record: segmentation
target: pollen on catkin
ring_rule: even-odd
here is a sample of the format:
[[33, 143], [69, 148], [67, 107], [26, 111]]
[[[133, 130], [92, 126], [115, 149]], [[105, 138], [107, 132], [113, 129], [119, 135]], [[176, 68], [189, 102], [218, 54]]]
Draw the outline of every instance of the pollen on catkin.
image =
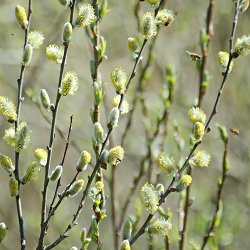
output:
[[80, 172], [87, 169], [87, 166], [88, 164], [91, 160], [91, 155], [90, 153], [86, 151], [82, 151], [79, 159], [77, 165], [76, 169]]
[[3, 139], [8, 146], [14, 147], [16, 143], [15, 133], [15, 129], [13, 127], [9, 127], [11, 128], [5, 130], [5, 133]]
[[48, 155], [47, 151], [41, 148], [37, 148], [34, 152], [34, 154], [36, 158], [39, 162], [39, 163], [41, 166], [45, 166], [47, 162], [47, 159]]
[[172, 224], [168, 221], [162, 218], [160, 219], [158, 219], [150, 225], [147, 229], [148, 229], [148, 233], [151, 234], [162, 236], [166, 236], [170, 231], [172, 228]]
[[0, 225], [0, 243], [3, 241], [6, 236], [8, 232], [8, 229], [5, 223], [1, 222]]
[[[218, 61], [220, 65], [220, 69], [222, 73], [225, 73], [227, 69], [229, 60], [229, 54], [228, 52], [224, 52], [220, 51], [218, 54]], [[233, 61], [231, 61], [228, 73], [231, 73], [232, 70], [234, 65]]]
[[205, 128], [204, 124], [200, 122], [196, 122], [194, 125], [193, 130], [194, 138], [198, 141], [202, 140], [203, 137], [205, 132]]
[[62, 63], [63, 56], [64, 52], [64, 49], [63, 48], [56, 45], [49, 45], [46, 49], [46, 56], [50, 61], [55, 62], [60, 64], [61, 63]]
[[79, 8], [78, 7], [77, 17], [74, 24], [75, 26], [80, 27], [78, 26], [84, 27], [89, 25], [94, 22], [96, 18], [94, 9], [92, 5], [88, 4], [81, 4]]
[[97, 181], [95, 184], [95, 185], [99, 192], [103, 190], [104, 188], [104, 183], [101, 181]]
[[50, 110], [51, 106], [51, 104], [49, 96], [46, 90], [45, 89], [41, 89], [40, 92], [40, 94], [41, 102], [43, 106], [47, 111]]
[[21, 122], [17, 129], [16, 136], [16, 151], [19, 152], [27, 148], [31, 141], [31, 130], [29, 126], [28, 126], [26, 122]]
[[112, 70], [111, 75], [111, 80], [115, 88], [117, 93], [119, 94], [123, 94], [126, 88], [127, 81], [128, 81], [126, 72], [120, 67], [116, 67], [116, 68]]
[[9, 186], [9, 189], [11, 196], [17, 196], [18, 192], [18, 181], [14, 178], [16, 177], [10, 177], [9, 180], [9, 184], [8, 182]]
[[0, 164], [5, 171], [9, 174], [13, 173], [15, 169], [15, 167], [10, 157], [0, 154]]
[[175, 161], [173, 157], [170, 158], [167, 153], [163, 152], [159, 154], [158, 159], [158, 165], [163, 168], [170, 174], [174, 172], [176, 166]]
[[248, 36], [245, 35], [243, 36], [242, 37], [237, 39], [236, 41], [234, 50], [238, 56], [246, 56], [250, 54], [250, 35]]
[[206, 114], [198, 107], [192, 107], [188, 112], [188, 116], [191, 122], [194, 124], [197, 122], [200, 122], [204, 124], [206, 120]]
[[108, 159], [108, 163], [114, 166], [116, 166], [123, 160], [125, 151], [124, 150], [121, 146], [117, 146], [115, 147], [114, 147], [109, 150]]
[[28, 183], [36, 179], [39, 171], [39, 166], [37, 162], [34, 161], [30, 164], [29, 164], [26, 170], [26, 172], [22, 180], [22, 183], [23, 185]]
[[28, 27], [28, 23], [27, 16], [25, 8], [21, 7], [23, 6], [17, 5], [15, 9], [15, 11], [16, 19], [18, 23], [21, 27], [22, 29], [26, 29]]
[[82, 179], [75, 181], [72, 185], [68, 191], [68, 195], [71, 197], [73, 197], [77, 195], [82, 189], [84, 185], [84, 180]]
[[199, 151], [195, 152], [194, 156], [190, 159], [189, 163], [191, 166], [204, 167], [208, 167], [208, 166], [210, 162], [211, 158], [210, 154], [209, 154], [205, 151], [201, 150], [203, 151]]
[[0, 114], [1, 114], [7, 118], [8, 119], [12, 120], [16, 120], [17, 116], [16, 112], [16, 108], [14, 104], [12, 103], [14, 102], [9, 101], [7, 97], [1, 96], [0, 97]]
[[28, 43], [35, 49], [39, 49], [42, 45], [44, 41], [44, 36], [42, 32], [40, 31], [33, 31], [28, 34]]
[[145, 39], [151, 39], [155, 37], [157, 33], [157, 25], [156, 20], [153, 14], [149, 12], [146, 12], [142, 17], [140, 21], [140, 32]]
[[157, 23], [159, 25], [170, 26], [175, 20], [176, 14], [173, 10], [169, 9], [163, 9], [159, 11], [156, 17]]
[[62, 86], [60, 92], [61, 95], [65, 96], [70, 95], [74, 95], [78, 89], [78, 77], [76, 73], [72, 71], [66, 73], [62, 81]]
[[192, 181], [192, 177], [189, 175], [183, 175], [180, 180], [177, 186], [176, 187], [177, 191], [179, 191], [179, 192], [183, 190], [188, 187], [191, 183]]
[[128, 240], [124, 240], [121, 245], [120, 250], [131, 250], [130, 244]]
[[158, 193], [155, 188], [153, 184], [147, 183], [141, 188], [140, 194], [140, 198], [142, 203], [148, 212], [152, 214], [153, 213], [158, 209], [159, 204], [159, 200]]

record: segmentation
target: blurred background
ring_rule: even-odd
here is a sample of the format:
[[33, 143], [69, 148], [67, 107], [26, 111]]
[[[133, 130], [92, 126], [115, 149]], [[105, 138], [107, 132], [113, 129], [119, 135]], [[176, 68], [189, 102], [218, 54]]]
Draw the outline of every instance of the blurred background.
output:
[[[250, 153], [249, 147], [250, 73], [249, 68], [250, 56], [237, 59], [233, 72], [229, 76], [217, 114], [211, 125], [212, 131], [205, 138], [201, 147], [211, 153], [212, 161], [208, 168], [195, 170], [194, 175], [192, 193], [193, 202], [190, 214], [186, 249], [193, 249], [193, 243], [200, 245], [205, 232], [207, 222], [213, 214], [217, 187], [217, 180], [221, 173], [223, 146], [215, 126], [216, 122], [225, 125], [227, 129], [238, 128], [241, 133], [237, 136], [230, 134], [229, 155], [230, 173], [225, 185], [223, 196], [224, 209], [221, 224], [217, 231], [215, 239], [219, 249], [249, 249], [250, 241], [248, 234], [250, 229], [250, 185], [248, 179], [250, 175], [249, 161]], [[171, 64], [176, 70], [178, 76], [173, 105], [171, 109], [168, 127], [169, 132], [164, 144], [165, 151], [177, 158], [178, 152], [173, 135], [174, 125], [177, 123], [185, 143], [183, 158], [189, 153], [189, 137], [192, 129], [186, 113], [197, 99], [199, 76], [194, 63], [187, 54], [186, 50], [200, 53], [199, 42], [200, 31], [203, 27], [209, 0], [180, 1], [167, 0], [165, 6], [178, 13], [176, 20], [169, 28], [162, 28], [155, 44], [154, 57], [150, 71], [151, 75], [146, 81], [145, 103], [148, 110], [147, 122], [153, 127], [163, 107], [161, 96], [166, 64]], [[75, 96], [63, 98], [59, 109], [58, 126], [66, 137], [70, 115], [74, 115], [72, 138], [75, 144], [70, 146], [65, 165], [65, 169], [62, 182], [64, 186], [70, 181], [75, 172], [75, 166], [81, 150], [87, 150], [91, 152], [94, 164], [94, 153], [92, 147], [92, 124], [89, 112], [93, 105], [92, 82], [89, 67], [89, 63], [92, 57], [92, 48], [84, 29], [77, 29], [74, 33], [67, 60], [66, 71], [73, 70], [79, 75], [79, 90]], [[61, 44], [60, 36], [63, 25], [68, 19], [69, 13], [57, 0], [42, 1], [33, 1], [33, 12], [31, 30], [41, 30], [45, 36], [45, 41], [42, 47], [34, 52], [31, 65], [27, 69], [24, 81], [24, 92], [37, 94], [41, 88], [45, 88], [53, 101], [55, 97], [59, 71], [59, 66], [47, 60], [45, 56], [45, 48], [50, 44]], [[100, 68], [105, 91], [106, 108], [101, 108], [101, 120], [105, 125], [115, 92], [109, 77], [112, 69], [116, 66], [122, 66], [130, 75], [133, 65], [130, 53], [127, 47], [127, 38], [138, 35], [136, 18], [133, 13], [136, 0], [116, 1], [109, 0], [110, 11], [101, 23], [100, 31], [107, 41], [107, 60], [102, 63]], [[0, 96], [7, 96], [15, 102], [17, 93], [17, 80], [20, 70], [23, 41], [23, 32], [16, 23], [14, 9], [17, 4], [27, 7], [28, 0], [0, 0]], [[214, 16], [214, 34], [210, 46], [208, 61], [208, 69], [212, 78], [203, 106], [206, 113], [210, 114], [222, 78], [217, 59], [217, 52], [228, 51], [230, 33], [232, 25], [233, 1], [221, 0], [215, 1]], [[126, 154], [124, 161], [117, 168], [116, 203], [119, 215], [132, 182], [132, 178], [138, 171], [140, 162], [146, 153], [147, 146], [145, 140], [144, 119], [139, 104], [134, 115], [132, 126], [124, 143]], [[50, 126], [35, 103], [24, 93], [25, 100], [22, 107], [21, 120], [26, 121], [32, 129], [32, 145], [21, 156], [21, 174], [25, 171], [27, 165], [34, 160], [33, 151], [39, 147], [45, 148], [48, 143]], [[27, 241], [27, 249], [35, 249], [40, 229], [41, 190], [44, 174], [41, 170], [36, 182], [22, 187], [22, 199]], [[0, 222], [6, 222], [10, 233], [0, 246], [1, 250], [19, 249], [19, 237], [15, 201], [9, 196], [7, 174], [1, 169], [0, 174]], [[52, 221], [46, 239], [46, 243], [52, 242], [65, 228], [71, 220], [80, 198], [78, 197], [66, 200]], [[92, 214], [90, 198], [88, 198], [78, 224], [70, 233], [70, 237], [55, 249], [69, 249], [73, 246], [80, 246], [79, 233], [82, 227], [89, 228]], [[114, 249], [112, 242], [113, 234], [111, 223], [110, 190], [106, 182], [107, 208], [107, 218], [101, 223], [100, 230], [104, 249]], [[174, 194], [168, 198], [164, 207], [169, 207], [173, 214], [173, 229], [170, 235], [172, 249], [178, 249], [178, 194]], [[52, 166], [58, 165], [62, 159], [65, 142], [57, 133], [52, 161]], [[236, 37], [249, 33], [250, 10], [240, 16]], [[127, 116], [123, 115], [113, 134], [114, 145], [119, 145], [126, 124]], [[138, 77], [135, 77], [127, 94], [127, 101], [131, 103], [137, 87]], [[0, 152], [13, 158], [15, 153], [0, 139]], [[133, 249], [147, 249], [146, 234], [135, 243]], [[4, 131], [10, 125], [0, 116], [0, 137], [4, 136]], [[171, 178], [162, 172], [160, 182], [167, 186]], [[156, 245], [154, 249], [164, 249], [164, 241], [155, 237]], [[152, 10], [147, 2], [141, 2], [141, 13]], [[132, 200], [128, 215], [133, 214], [135, 209], [135, 199]], [[147, 180], [144, 176], [135, 195], [138, 196], [140, 188]], [[156, 160], [159, 148], [156, 142], [153, 153]], [[106, 179], [110, 181], [110, 168], [104, 173]], [[54, 184], [50, 184], [49, 201], [51, 197]], [[91, 168], [81, 176], [86, 180]], [[143, 212], [139, 226], [145, 219], [147, 214]], [[91, 244], [89, 249], [96, 249], [95, 245]], [[146, 59], [148, 45], [144, 54]], [[51, 114], [45, 114], [49, 119]]]

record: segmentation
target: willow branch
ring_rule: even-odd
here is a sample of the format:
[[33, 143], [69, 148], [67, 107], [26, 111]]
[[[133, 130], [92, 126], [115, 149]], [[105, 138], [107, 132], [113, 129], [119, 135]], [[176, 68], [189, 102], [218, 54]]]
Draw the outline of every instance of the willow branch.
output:
[[212, 235], [215, 231], [216, 216], [218, 213], [220, 208], [220, 204], [222, 199], [222, 193], [224, 186], [225, 181], [227, 177], [228, 171], [227, 161], [228, 145], [228, 140], [224, 145], [224, 152], [223, 157], [222, 172], [221, 181], [218, 185], [217, 197], [216, 202], [216, 207], [215, 212], [213, 217], [212, 222], [205, 236], [204, 236], [201, 248], [201, 250], [204, 250], [206, 245], [207, 245], [208, 241]]
[[[235, 36], [236, 29], [238, 21], [239, 11], [239, 4], [240, 0], [236, 0], [238, 1], [235, 4], [235, 10], [233, 24], [231, 35], [229, 42], [229, 48], [230, 54], [228, 63], [226, 71], [224, 74], [223, 79], [216, 98], [212, 111], [210, 115], [207, 123], [205, 127], [207, 129], [209, 126], [213, 118], [216, 114], [217, 112], [217, 108], [222, 94], [229, 72], [230, 67], [232, 60], [232, 54]], [[188, 163], [192, 156], [195, 151], [201, 143], [202, 142], [198, 142], [196, 143], [195, 143], [192, 149], [181, 168], [178, 172], [176, 176], [174, 176], [170, 184], [165, 192], [161, 198], [159, 202], [159, 206], [160, 205], [165, 202], [165, 200], [168, 196], [175, 189], [173, 189], [175, 182], [179, 180], [183, 172], [189, 165]], [[130, 245], [133, 245], [139, 237], [143, 234], [144, 234], [146, 228], [153, 217], [155, 213], [149, 215], [146, 220], [142, 226], [132, 239], [130, 241]]]
[[[15, 172], [14, 170], [15, 177], [18, 182], [18, 193], [16, 197], [16, 202], [17, 212], [19, 227], [20, 238], [21, 250], [25, 250], [26, 248], [26, 244], [24, 228], [24, 224], [22, 210], [21, 195], [20, 190], [20, 186], [19, 165], [19, 161], [20, 157], [19, 152], [15, 151]], [[19, 78], [17, 81], [18, 88], [17, 105], [16, 112], [17, 114], [17, 118], [15, 122], [15, 130], [16, 132], [19, 125], [21, 112], [21, 107], [23, 99], [22, 94], [23, 96], [23, 88], [25, 71], [26, 67], [22, 64]], [[28, 42], [28, 36], [30, 28], [31, 19], [32, 13], [32, 0], [29, 0], [28, 7], [28, 15], [27, 19], [28, 21], [28, 25], [26, 29], [24, 31], [25, 35], [24, 39], [23, 52]]]
[[[60, 90], [62, 82], [63, 75], [66, 62], [67, 55], [69, 46], [69, 43], [65, 43], [64, 46], [64, 50], [63, 57], [60, 69], [58, 85], [57, 92], [56, 100], [54, 109], [52, 111], [52, 121], [50, 135], [49, 144], [47, 148], [48, 154], [47, 162], [45, 168], [44, 185], [42, 193], [42, 199], [41, 220], [41, 228], [37, 250], [41, 250], [44, 249], [44, 239], [46, 232], [46, 230], [47, 226], [45, 222], [46, 218], [46, 211], [47, 195], [49, 180], [48, 175], [49, 177], [49, 173], [52, 155], [53, 148], [54, 144], [57, 115], [61, 98]], [[70, 8], [70, 23], [73, 24], [73, 19], [75, 3], [77, 1], [73, 0], [72, 4]]]

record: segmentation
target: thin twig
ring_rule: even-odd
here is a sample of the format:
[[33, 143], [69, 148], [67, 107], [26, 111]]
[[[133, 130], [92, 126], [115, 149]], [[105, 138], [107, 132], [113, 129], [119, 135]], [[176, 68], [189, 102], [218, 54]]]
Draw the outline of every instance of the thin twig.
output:
[[[239, 4], [240, 0], [236, 0], [238, 1], [235, 4], [235, 9], [234, 18], [231, 36], [230, 39], [230, 44], [229, 48], [230, 54], [228, 63], [226, 71], [224, 74], [222, 82], [220, 87], [218, 91], [217, 97], [214, 104], [213, 108], [207, 123], [205, 127], [207, 129], [212, 120], [214, 116], [217, 112], [217, 108], [224, 88], [226, 80], [228, 76], [230, 67], [232, 60], [232, 53], [236, 28], [237, 26], [239, 11]], [[174, 183], [180, 179], [181, 175], [185, 169], [189, 166], [189, 161], [197, 148], [201, 143], [202, 142], [198, 142], [196, 143], [195, 143], [192, 149], [181, 168], [178, 171], [177, 175], [173, 177], [173, 178], [170, 184], [165, 192], [161, 198], [159, 202], [159, 206], [160, 205], [165, 202], [165, 200], [168, 196], [173, 190]], [[149, 215], [144, 223], [137, 233], [135, 235], [130, 241], [130, 245], [133, 245], [139, 237], [143, 234], [144, 234], [146, 228], [153, 217], [155, 213]]]
[[216, 207], [215, 212], [213, 217], [212, 222], [205, 236], [204, 236], [201, 248], [201, 250], [205, 250], [204, 249], [210, 238], [214, 234], [216, 227], [215, 229], [216, 217], [217, 213], [219, 212], [221, 200], [222, 200], [222, 193], [224, 186], [225, 181], [227, 177], [228, 171], [227, 161], [228, 145], [228, 140], [224, 145], [224, 152], [223, 157], [222, 172], [221, 181], [218, 185], [217, 197], [216, 202]]
[[[26, 244], [24, 228], [24, 224], [22, 210], [20, 186], [19, 165], [20, 154], [15, 149], [15, 172], [14, 170], [15, 177], [18, 182], [18, 193], [16, 197], [16, 203], [19, 226], [21, 250], [25, 250], [26, 248]], [[21, 112], [21, 107], [23, 99], [22, 94], [23, 96], [23, 86], [25, 71], [26, 67], [22, 64], [19, 78], [17, 81], [18, 88], [17, 105], [16, 111], [17, 115], [17, 118], [15, 122], [15, 130], [16, 132], [19, 125]], [[28, 25], [24, 32], [25, 33], [23, 49], [23, 52], [27, 44], [28, 40], [28, 36], [30, 28], [31, 19], [32, 13], [32, 0], [29, 0], [28, 9], [28, 15], [27, 19], [28, 21]]]
[[[47, 148], [48, 152], [48, 156], [47, 161], [45, 168], [44, 185], [42, 193], [42, 200], [41, 221], [41, 228], [37, 250], [41, 250], [44, 249], [44, 239], [46, 232], [46, 230], [47, 226], [45, 222], [46, 218], [46, 211], [47, 195], [49, 180], [48, 176], [49, 176], [50, 165], [51, 161], [52, 153], [54, 144], [55, 134], [56, 123], [58, 110], [61, 97], [60, 90], [62, 82], [63, 75], [66, 62], [67, 55], [69, 46], [69, 43], [65, 43], [64, 46], [64, 52], [62, 61], [60, 69], [58, 85], [57, 92], [56, 100], [54, 109], [52, 111], [52, 122], [51, 127], [49, 144]], [[75, 4], [76, 0], [73, 0], [72, 4], [70, 7], [70, 22], [73, 27], [73, 20]]]
[[[64, 152], [62, 160], [60, 164], [63, 168], [64, 167], [64, 163], [66, 158], [67, 153], [70, 142], [70, 137], [72, 129], [73, 117], [73, 115], [71, 115], [70, 118], [70, 123], [68, 131], [68, 135], [67, 138]], [[58, 181], [57, 182], [57, 183], [54, 194], [53, 198], [50, 205], [49, 211], [48, 213], [50, 214], [53, 207], [55, 201], [58, 194], [59, 187], [61, 186], [61, 176]]]

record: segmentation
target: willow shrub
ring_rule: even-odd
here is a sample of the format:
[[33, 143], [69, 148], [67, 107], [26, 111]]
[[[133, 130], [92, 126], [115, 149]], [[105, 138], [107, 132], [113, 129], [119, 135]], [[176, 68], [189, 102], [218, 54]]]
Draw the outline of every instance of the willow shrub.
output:
[[[178, 21], [177, 10], [168, 9], [164, 0], [135, 1], [135, 15], [138, 19], [138, 35], [128, 38], [128, 52], [131, 56], [132, 71], [128, 72], [118, 65], [110, 72], [110, 79], [116, 94], [104, 93], [104, 84], [101, 77], [102, 73], [101, 64], [106, 63], [106, 40], [101, 34], [102, 21], [109, 18], [108, 0], [60, 0], [61, 10], [58, 4], [58, 11], [66, 10], [69, 16], [67, 22], [61, 24], [61, 43], [47, 45], [45, 52], [40, 49], [46, 38], [38, 28], [32, 26], [32, 5], [36, 5], [36, 1], [28, 0], [28, 6], [14, 6], [17, 23], [24, 34], [23, 53], [20, 57], [20, 74], [17, 81], [17, 98], [12, 100], [8, 97], [0, 96], [0, 114], [6, 118], [6, 128], [3, 140], [14, 151], [14, 157], [0, 154], [1, 174], [9, 179], [9, 191], [17, 210], [15, 217], [19, 222], [20, 242], [19, 248], [26, 249], [26, 238], [28, 233], [26, 227], [28, 216], [22, 216], [27, 206], [22, 200], [28, 193], [23, 191], [23, 186], [35, 182], [43, 176], [43, 181], [40, 209], [41, 213], [35, 216], [41, 220], [36, 249], [65, 249], [63, 241], [71, 241], [71, 231], [77, 225], [81, 226], [80, 214], [85, 215], [85, 200], [92, 202], [92, 216], [89, 228], [78, 229], [80, 236], [78, 242], [72, 242], [72, 249], [79, 249], [75, 245], [82, 249], [87, 249], [92, 246], [97, 249], [117, 249], [128, 250], [133, 248], [139, 238], [145, 234], [149, 237], [143, 237], [150, 249], [156, 249], [158, 244], [154, 239], [158, 237], [165, 241], [166, 249], [170, 249], [171, 237], [170, 231], [174, 228], [179, 228], [179, 249], [184, 249], [187, 236], [187, 225], [190, 206], [190, 188], [192, 181], [192, 171], [196, 168], [210, 167], [211, 154], [199, 146], [203, 143], [203, 138], [209, 136], [209, 132], [214, 126], [211, 122], [216, 114], [218, 105], [229, 75], [234, 73], [234, 64], [240, 64], [240, 57], [250, 54], [250, 36], [245, 35], [235, 40], [235, 34], [239, 19], [248, 10], [249, 0], [234, 0], [235, 11], [232, 15], [232, 30], [229, 38], [229, 48], [218, 52], [218, 68], [222, 74], [221, 84], [214, 102], [206, 113], [201, 107], [211, 79], [207, 66], [207, 58], [209, 54], [209, 45], [213, 37], [212, 25], [214, 4], [213, 0], [208, 1], [208, 6], [205, 27], [201, 29], [199, 43], [201, 54], [187, 51], [187, 55], [194, 63], [199, 75], [199, 94], [195, 103], [188, 109], [186, 119], [190, 120], [190, 141], [188, 147], [191, 151], [185, 158], [170, 154], [163, 144], [167, 137], [174, 136], [180, 155], [185, 146], [177, 124], [172, 136], [168, 134], [167, 125], [174, 98], [177, 75], [173, 65], [167, 65], [164, 73], [166, 80], [162, 86], [162, 97], [163, 111], [157, 115], [156, 126], [147, 123], [148, 112], [144, 97], [145, 91], [144, 80], [150, 77], [149, 68], [154, 62], [152, 58], [155, 41], [160, 33], [172, 28], [171, 24]], [[92, 58], [90, 62], [90, 71], [93, 89], [93, 104], [90, 112], [93, 130], [92, 141], [89, 141], [93, 148], [92, 152], [82, 149], [78, 159], [70, 164], [75, 175], [68, 184], [63, 181], [65, 162], [69, 147], [76, 147], [77, 140], [71, 145], [71, 132], [75, 117], [71, 116], [62, 160], [56, 167], [51, 164], [54, 152], [59, 151], [54, 147], [58, 136], [63, 136], [57, 123], [58, 117], [64, 115], [60, 107], [61, 102], [74, 102], [74, 97], [81, 84], [77, 73], [71, 65], [71, 59], [68, 55], [73, 35], [84, 31], [92, 46]], [[137, 174], [128, 173], [130, 180], [117, 183], [115, 172], [120, 166], [126, 156], [124, 141], [131, 128], [135, 110], [140, 102], [145, 123], [147, 153], [136, 170]], [[45, 88], [31, 95], [22, 91], [25, 84], [25, 73], [31, 67], [33, 54], [44, 56], [59, 67], [58, 85], [54, 89], [57, 97], [51, 98]], [[40, 136], [32, 133], [32, 126], [22, 119], [22, 103], [26, 100], [25, 95], [32, 98], [33, 104], [38, 106], [50, 123], [50, 131], [47, 136], [48, 144], [36, 149], [30, 163], [26, 168], [21, 164], [23, 151], [28, 150], [33, 137]], [[229, 170], [227, 158], [227, 149], [229, 137], [225, 127], [217, 124], [220, 137], [224, 146], [222, 174], [218, 181], [218, 189], [214, 214], [210, 220], [200, 244], [192, 247], [204, 249], [216, 232], [222, 212], [222, 190]], [[46, 239], [54, 217], [60, 216], [59, 208], [64, 207], [64, 200], [79, 198], [77, 207], [72, 207], [72, 217], [62, 218], [68, 225], [64, 228], [60, 228], [60, 233], [52, 242]], [[166, 208], [167, 198], [170, 194], [181, 200], [179, 208], [179, 224], [172, 219], [170, 210]], [[114, 242], [107, 246], [101, 243], [104, 231], [99, 228], [105, 219], [112, 224], [112, 238]], [[4, 244], [14, 229], [11, 225], [1, 217], [0, 230], [0, 243]], [[117, 211], [116, 185], [130, 191], [124, 202]], [[119, 125], [121, 117], [128, 120], [121, 136], [121, 142], [111, 137]], [[140, 76], [135, 95], [130, 98], [127, 97], [127, 92], [138, 72]], [[113, 106], [110, 111], [105, 102], [105, 98], [113, 98]], [[132, 214], [128, 215], [128, 207], [136, 201], [136, 208]], [[135, 193], [145, 175], [147, 181], [140, 189], [140, 194]], [[164, 183], [159, 183], [159, 175], [166, 175]], [[101, 116], [106, 116], [107, 124], [102, 123]], [[147, 11], [143, 13], [139, 7], [143, 5]], [[91, 174], [87, 176], [86, 169], [91, 169]], [[107, 169], [112, 177], [105, 176]], [[127, 19], [132, 17], [133, 13], [128, 13]], [[148, 48], [148, 56], [143, 55]], [[105, 108], [109, 114], [101, 112]], [[1, 202], [2, 210], [6, 205]], [[107, 214], [107, 208], [112, 210]]]

